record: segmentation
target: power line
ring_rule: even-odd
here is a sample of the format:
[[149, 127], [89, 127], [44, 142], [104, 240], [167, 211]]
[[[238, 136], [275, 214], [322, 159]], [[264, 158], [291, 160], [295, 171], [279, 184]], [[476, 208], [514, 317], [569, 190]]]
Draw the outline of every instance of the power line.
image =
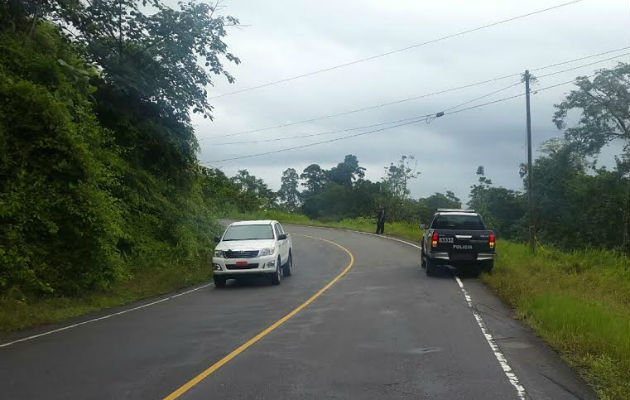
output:
[[[286, 123], [255, 129], [235, 132], [230, 134], [220, 135], [197, 139], [200, 141], [230, 137], [281, 128], [323, 120], [356, 113], [371, 110], [415, 100], [447, 93], [507, 79], [513, 77], [518, 77], [522, 74], [520, 72], [500, 76], [455, 87], [428, 93], [379, 104], [327, 115], [312, 118], [293, 122]], [[613, 53], [624, 50], [630, 49], [630, 46], [624, 47], [578, 58], [531, 69], [531, 71], [538, 71], [548, 69], [554, 67]], [[602, 61], [607, 61], [610, 59], [619, 57], [625, 54], [615, 56]]]
[[465, 30], [423, 42], [410, 45], [406, 47], [378, 54], [325, 68], [266, 83], [241, 89], [211, 97], [208, 99], [215, 99], [258, 89], [314, 75], [323, 73], [376, 59], [428, 45], [460, 36], [528, 17], [571, 5], [584, 1], [582, 0], [574, 0], [553, 6], [537, 10], [510, 18], [497, 21], [477, 27]]
[[521, 84], [521, 82], [518, 82], [499, 89], [483, 95], [472, 99], [454, 106], [444, 109], [445, 113], [451, 110], [453, 110], [461, 107], [461, 106], [473, 103], [484, 98], [486, 98], [514, 87], [522, 85]]
[[[492, 101], [473, 106], [468, 107], [461, 109], [449, 112], [444, 115], [450, 115], [470, 110], [494, 104], [505, 101], [524, 96], [526, 93], [523, 93], [508, 97], [507, 97]], [[571, 80], [567, 81], [545, 87], [538, 89], [534, 90], [532, 94], [536, 94], [539, 92], [547, 90], [569, 84], [575, 82], [575, 78]], [[585, 77], [591, 77], [595, 75], [592, 74]]]
[[306, 138], [327, 135], [337, 133], [345, 132], [362, 129], [385, 125], [393, 123], [401, 122], [416, 118], [418, 117], [413, 117], [400, 120], [392, 121], [356, 127], [344, 129], [340, 129], [328, 131], [320, 132], [312, 134], [300, 135], [287, 136], [278, 138], [262, 139], [258, 140], [249, 140], [232, 142], [228, 142], [214, 143], [213, 146], [229, 145], [240, 144], [250, 144], [272, 142], [290, 139]]
[[[410, 118], [409, 121], [378, 129], [360, 133], [317, 142], [294, 146], [265, 152], [246, 155], [217, 160], [213, 160], [208, 162], [222, 162], [238, 160], [279, 153], [299, 149], [306, 148], [352, 138], [369, 134], [380, 132], [402, 126], [429, 120], [429, 115], [416, 116], [417, 119]], [[515, 95], [476, 105], [463, 108], [449, 112], [440, 112], [434, 115], [441, 117], [458, 113], [506, 101], [524, 96], [524, 93]], [[533, 94], [536, 94], [542, 91], [569, 84], [574, 82], [573, 78], [572, 80], [537, 89]], [[594, 76], [590, 74], [588, 77]]]
[[586, 56], [579, 58], [565, 61], [540, 67], [535, 68], [531, 71], [538, 71], [555, 67], [567, 64], [578, 61], [580, 61], [592, 58], [617, 52], [624, 50], [630, 49], [630, 46], [626, 46], [624, 47], [615, 49], [591, 55]]
[[[216, 143], [214, 146], [224, 145], [245, 144], [265, 143], [291, 139], [299, 139], [325, 135], [369, 128], [385, 125], [397, 123], [419, 118], [421, 116], [414, 116], [416, 117], [406, 118], [401, 120], [389, 121], [376, 124], [366, 125], [356, 127], [326, 131], [312, 134], [287, 136], [283, 137], [266, 139]], [[445, 111], [461, 107], [460, 106], [472, 103], [476, 101], [506, 90], [521, 84], [521, 81], [506, 87], [504, 87], [468, 101], [446, 109], [443, 111]], [[423, 117], [431, 118], [435, 114], [429, 114]]]
[[[579, 69], [597, 64], [615, 59], [624, 56], [630, 55], [630, 53], [624, 53], [605, 59], [596, 61], [591, 63], [585, 64], [555, 72], [541, 75], [535, 77], [536, 79], [541, 78], [552, 76], [571, 71]], [[452, 107], [447, 108], [443, 111], [446, 112], [455, 109], [467, 104], [473, 103], [478, 100], [489, 97], [495, 94], [506, 90], [516, 86], [520, 86], [523, 82], [519, 82], [514, 84], [494, 91], [470, 100]]]
[[556, 75], [563, 73], [590, 66], [622, 57], [624, 57], [630, 55], [630, 53], [626, 52], [618, 55], [586, 64], [584, 64], [574, 67], [558, 71], [537, 76], [534, 77], [536, 78], [541, 78]]
[[204, 140], [236, 136], [246, 134], [253, 133], [275, 129], [322, 120], [356, 113], [380, 108], [410, 101], [442, 94], [472, 87], [505, 79], [511, 77], [519, 76], [520, 72], [516, 74], [513, 74], [477, 82], [456, 87], [429, 93], [375, 105], [338, 113], [326, 115], [305, 120], [298, 121], [245, 131], [241, 131], [230, 134], [222, 135], [198, 139], [200, 140]]
[[[370, 128], [385, 125], [398, 123], [416, 119], [420, 117], [426, 117], [425, 121], [429, 122], [435, 119], [435, 114], [429, 114], [422, 116], [418, 116], [392, 121], [343, 129], [331, 130], [312, 134], [288, 136], [277, 138], [231, 142], [226, 142], [214, 144], [215, 146], [222, 145], [245, 144], [273, 142], [290, 139], [299, 139], [326, 135]], [[454, 114], [451, 110], [455, 110], [464, 105], [470, 104], [482, 99], [486, 98], [514, 87], [522, 85], [520, 81], [477, 97], [456, 105], [444, 109], [442, 113]], [[582, 65], [556, 72], [541, 75], [537, 78], [547, 77], [589, 66], [630, 54], [630, 53], [625, 53], [604, 60], [600, 60], [592, 63]], [[489, 103], [484, 103], [484, 105], [493, 104], [493, 102]], [[558, 85], [566, 84], [565, 82]], [[522, 95], [517, 95], [517, 97]], [[471, 108], [466, 108], [466, 110]]]
[[323, 141], [306, 144], [260, 153], [253, 154], [218, 160], [214, 160], [211, 162], [221, 162], [237, 160], [256, 157], [266, 155], [310, 147], [322, 144], [348, 139], [373, 133], [387, 130], [406, 125], [412, 124], [426, 120], [428, 116], [421, 116], [410, 121], [401, 123], [391, 126], [369, 131], [351, 135], [330, 139]]

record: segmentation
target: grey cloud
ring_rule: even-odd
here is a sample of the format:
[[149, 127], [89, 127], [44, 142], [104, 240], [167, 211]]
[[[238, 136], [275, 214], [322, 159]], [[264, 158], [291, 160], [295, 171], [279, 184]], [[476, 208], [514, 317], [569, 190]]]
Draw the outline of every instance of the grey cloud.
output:
[[[198, 136], [202, 138], [311, 118], [452, 87], [628, 45], [628, 15], [630, 4], [612, 1], [582, 3], [541, 15], [351, 67], [271, 87], [214, 100], [215, 121], [194, 118]], [[452, 0], [431, 3], [414, 1], [386, 2], [333, 1], [303, 2], [285, 0], [271, 2], [229, 1], [223, 11], [239, 18], [251, 27], [230, 30], [227, 42], [244, 63], [237, 67], [227, 66], [237, 78], [237, 84], [229, 85], [219, 80], [209, 94], [218, 94], [313, 70], [422, 41], [550, 5], [542, 0], [523, 3], [486, 1], [471, 3]], [[413, 196], [425, 196], [435, 191], [454, 190], [462, 199], [467, 196], [477, 166], [483, 163], [489, 176], [495, 183], [514, 189], [522, 189], [517, 166], [526, 159], [524, 98], [512, 100], [438, 119], [429, 124], [422, 123], [328, 144], [256, 158], [221, 163], [228, 175], [243, 167], [263, 178], [274, 188], [278, 188], [282, 170], [291, 167], [300, 170], [314, 161], [327, 168], [342, 160], [346, 153], [356, 154], [373, 181], [381, 178], [384, 166], [406, 153], [416, 156], [422, 176], [411, 184]], [[286, 128], [227, 138], [220, 141], [272, 138], [354, 127], [438, 111], [519, 81], [515, 78], [499, 82], [366, 112]], [[566, 86], [539, 93], [532, 98], [534, 148], [549, 138], [561, 134], [551, 122], [553, 108], [572, 87]], [[212, 160], [273, 150], [340, 136], [342, 133], [323, 137], [245, 145], [213, 146], [211, 140], [201, 140], [200, 160]], [[596, 66], [539, 80], [538, 88], [572, 79], [576, 76], [591, 73]], [[520, 85], [481, 102], [522, 92]], [[615, 151], [613, 145], [601, 162], [609, 163]]]

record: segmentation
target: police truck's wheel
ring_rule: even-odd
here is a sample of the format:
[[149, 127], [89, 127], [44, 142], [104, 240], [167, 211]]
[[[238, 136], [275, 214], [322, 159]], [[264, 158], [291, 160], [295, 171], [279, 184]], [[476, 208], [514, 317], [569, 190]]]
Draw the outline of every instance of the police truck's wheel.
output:
[[434, 261], [430, 259], [426, 258], [425, 261], [426, 275], [429, 276], [434, 276], [436, 273], [436, 266]]
[[484, 271], [489, 274], [491, 274], [494, 266], [494, 260], [490, 260], [492, 261], [487, 261], [484, 266]]

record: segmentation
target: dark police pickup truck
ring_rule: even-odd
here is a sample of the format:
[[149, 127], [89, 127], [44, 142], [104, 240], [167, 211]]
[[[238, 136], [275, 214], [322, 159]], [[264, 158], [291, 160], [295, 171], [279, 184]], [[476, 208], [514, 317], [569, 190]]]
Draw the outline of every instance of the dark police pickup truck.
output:
[[438, 268], [447, 265], [460, 270], [469, 270], [477, 275], [482, 269], [489, 272], [493, 267], [495, 255], [495, 243], [496, 237], [493, 231], [487, 230], [480, 215], [471, 210], [438, 209], [430, 226], [426, 228], [421, 241], [421, 266], [426, 269], [427, 276], [435, 274]]

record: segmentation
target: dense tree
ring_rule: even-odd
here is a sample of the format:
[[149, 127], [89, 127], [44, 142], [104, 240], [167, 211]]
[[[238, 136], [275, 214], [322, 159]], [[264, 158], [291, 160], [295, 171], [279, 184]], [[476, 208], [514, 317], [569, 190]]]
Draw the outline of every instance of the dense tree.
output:
[[455, 208], [453, 209], [461, 208], [461, 204], [460, 200], [455, 197], [436, 192], [432, 195], [426, 198], [420, 200], [423, 204], [429, 208], [434, 211], [440, 208]]
[[305, 189], [303, 194], [306, 196], [313, 196], [319, 194], [322, 190], [326, 182], [326, 172], [317, 164], [312, 164], [307, 166], [300, 175], [300, 179], [303, 181], [302, 185]]
[[278, 196], [282, 202], [284, 207], [290, 212], [294, 212], [298, 208], [299, 204], [300, 193], [298, 189], [299, 183], [299, 177], [295, 169], [289, 168], [283, 172], [281, 179], [281, 187], [278, 193]]
[[461, 202], [453, 193], [449, 191], [449, 195], [437, 192], [428, 197], [419, 199], [418, 204], [420, 212], [419, 218], [422, 223], [429, 224], [438, 208], [444, 208], [457, 209], [461, 208]]
[[262, 208], [267, 208], [274, 207], [277, 203], [277, 193], [270, 189], [266, 183], [261, 179], [251, 174], [246, 170], [239, 170], [237, 174], [231, 178], [232, 182], [238, 186], [240, 192], [245, 196], [248, 196], [253, 199], [258, 199]]
[[[564, 129], [565, 138], [571, 143], [576, 145], [575, 149], [587, 155], [597, 155], [606, 144], [616, 140], [622, 141], [624, 149], [623, 154], [627, 156], [630, 146], [630, 87], [630, 64], [619, 63], [617, 67], [598, 71], [592, 80], [588, 77], [578, 77], [576, 81], [577, 89], [570, 92], [560, 104], [555, 105], [556, 109], [553, 119], [558, 129]], [[568, 114], [574, 109], [580, 113], [579, 121], [576, 126], [568, 127], [566, 122]]]
[[395, 163], [391, 163], [385, 168], [385, 174], [380, 185], [379, 190], [378, 202], [386, 207], [388, 218], [392, 220], [399, 220], [412, 218], [413, 211], [409, 207], [413, 207], [408, 200], [410, 192], [408, 185], [409, 180], [417, 178], [420, 174], [416, 169], [416, 164], [413, 156], [402, 155], [400, 159]]
[[343, 162], [332, 168], [327, 172], [327, 176], [330, 181], [340, 185], [343, 185], [349, 187], [356, 181], [365, 177], [365, 168], [359, 166], [359, 162], [356, 156], [349, 154], [351, 155], [346, 155]]
[[[615, 68], [598, 71], [592, 80], [587, 77], [578, 77], [576, 81], [577, 89], [570, 92], [562, 103], [557, 105], [553, 120], [559, 129], [564, 129], [565, 137], [571, 144], [573, 150], [587, 156], [596, 156], [606, 144], [616, 141], [621, 141], [623, 145], [623, 152], [617, 159], [617, 170], [626, 177], [630, 172], [630, 107], [630, 64], [620, 62]], [[568, 114], [572, 109], [580, 112], [579, 122], [574, 126], [568, 127], [566, 122]], [[625, 221], [626, 227], [625, 237], [630, 238], [630, 213], [626, 212], [629, 218]], [[630, 191], [629, 189], [624, 210], [630, 209]], [[626, 249], [630, 253], [630, 246]]]
[[461, 207], [461, 201], [455, 194], [455, 193], [449, 190], [447, 190], [445, 194], [445, 196], [446, 198], [454, 203], [460, 204]]
[[502, 238], [517, 239], [523, 239], [523, 220], [526, 210], [525, 198], [522, 193], [504, 188], [492, 186], [492, 180], [486, 177], [484, 166], [478, 166], [476, 173], [479, 179], [476, 184], [471, 186], [468, 205], [471, 208], [481, 213], [487, 226], [495, 230]]
[[620, 248], [627, 245], [627, 238], [624, 224], [618, 222], [627, 220], [627, 179], [623, 178], [619, 171], [609, 171], [605, 169], [587, 170], [588, 164], [583, 154], [576, 150], [572, 144], [557, 140], [545, 144], [542, 149], [544, 155], [536, 160], [533, 167], [533, 193], [534, 213], [539, 243], [554, 244], [565, 248], [588, 247], [607, 247]]
[[224, 75], [230, 83], [235, 79], [223, 67], [222, 59], [236, 63], [241, 61], [229, 52], [223, 39], [226, 35], [226, 26], [239, 24], [234, 17], [216, 15], [216, 5], [195, 1], [179, 2], [176, 10], [168, 6], [161, 0], [102, 0], [85, 2], [77, 0], [49, 0], [42, 3], [38, 11], [48, 14], [84, 52], [85, 58], [102, 70], [103, 78], [128, 96], [157, 104], [162, 114], [172, 116], [181, 122], [187, 122], [190, 109], [211, 118], [212, 108], [208, 101], [206, 88], [212, 84], [212, 75]]
[[468, 203], [468, 206], [484, 215], [487, 214], [488, 208], [486, 204], [485, 199], [487, 193], [492, 184], [491, 180], [485, 176], [485, 169], [482, 165], [477, 168], [476, 174], [478, 177], [478, 183], [472, 186], [471, 185], [470, 199]]
[[[11, 288], [18, 292], [55, 294], [60, 293], [74, 293], [83, 288], [101, 287], [123, 276], [123, 260], [116, 247], [125, 236], [122, 211], [111, 191], [117, 184], [113, 166], [120, 163], [118, 156], [109, 151], [106, 133], [93, 114], [90, 98], [89, 72], [83, 69], [82, 60], [74, 54], [52, 26], [42, 26], [34, 31], [32, 38], [26, 39], [19, 33], [0, 33], [0, 227], [0, 294]], [[86, 73], [76, 76], [58, 63], [57, 59], [63, 59], [66, 64]]]
[[0, 211], [0, 301], [7, 291], [23, 296], [70, 294], [96, 288], [104, 288], [143, 269], [191, 267], [206, 264], [215, 228], [210, 212], [225, 204], [219, 197], [231, 194], [240, 201], [245, 199], [236, 185], [218, 172], [198, 168], [196, 157], [197, 144], [189, 120], [189, 111], [203, 112], [207, 117], [211, 110], [205, 91], [213, 73], [226, 75], [221, 60], [239, 62], [224, 45], [225, 26], [237, 23], [234, 19], [214, 15], [214, 7], [195, 2], [182, 3], [175, 11], [159, 1], [105, 0], [94, 1], [68, 0], [0, 0]]
[[413, 156], [402, 155], [400, 159], [396, 164], [392, 163], [387, 167], [385, 169], [386, 174], [383, 180], [387, 191], [393, 196], [397, 198], [403, 199], [407, 198], [410, 193], [408, 186], [409, 180], [417, 178], [420, 174], [420, 172], [416, 171], [416, 164]]

